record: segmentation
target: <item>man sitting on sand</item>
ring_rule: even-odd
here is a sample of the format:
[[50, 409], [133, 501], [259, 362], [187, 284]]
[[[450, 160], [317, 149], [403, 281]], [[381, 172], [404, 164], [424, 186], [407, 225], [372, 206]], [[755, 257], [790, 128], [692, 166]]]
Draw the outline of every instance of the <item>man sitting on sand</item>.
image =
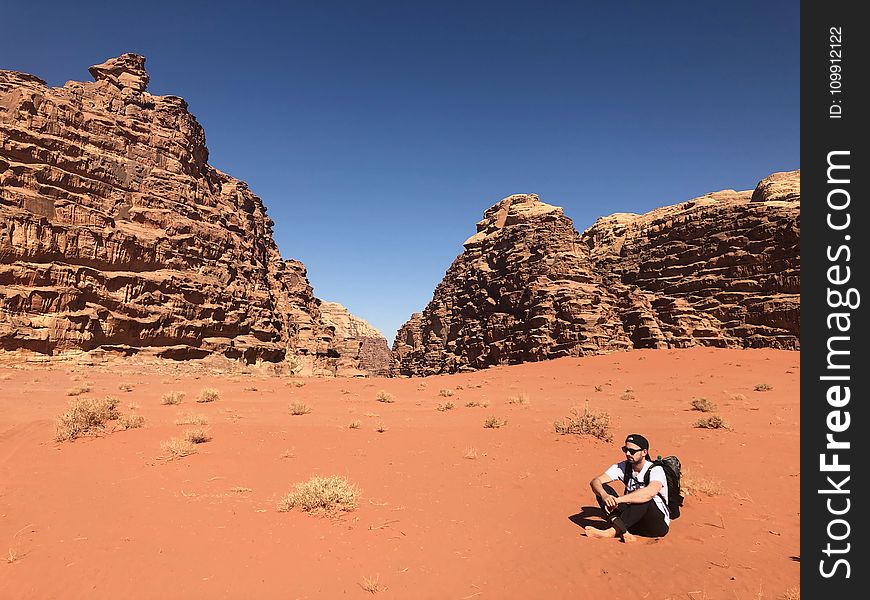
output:
[[[601, 538], [620, 538], [626, 542], [634, 540], [634, 535], [649, 537], [662, 537], [668, 533], [670, 520], [667, 507], [668, 489], [664, 469], [648, 460], [649, 441], [641, 434], [631, 434], [626, 439], [622, 450], [627, 458], [611, 466], [602, 474], [589, 482], [610, 527], [602, 530], [592, 526], [585, 526], [586, 536]], [[621, 496], [608, 484], [615, 480], [622, 480], [625, 485], [625, 494]], [[645, 475], [650, 469], [649, 484], [644, 486]]]

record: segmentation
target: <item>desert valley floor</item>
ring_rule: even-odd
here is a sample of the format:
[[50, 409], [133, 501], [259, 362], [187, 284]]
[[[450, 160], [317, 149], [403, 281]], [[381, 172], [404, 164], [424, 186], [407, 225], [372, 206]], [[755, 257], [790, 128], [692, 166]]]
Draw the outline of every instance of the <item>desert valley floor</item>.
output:
[[[219, 369], [195, 362], [0, 363], [0, 597], [6, 599], [97, 598], [279, 598], [586, 599], [770, 600], [799, 597], [799, 375], [798, 351], [695, 348], [628, 352], [494, 368], [472, 373], [422, 378], [317, 379], [270, 375], [241, 367]], [[644, 433], [651, 441], [651, 454], [677, 454], [683, 462], [683, 486], [689, 490], [682, 513], [665, 538], [627, 543], [585, 537], [582, 525], [599, 521], [588, 481], [622, 456], [619, 450], [626, 433]], [[144, 426], [56, 442], [55, 421], [72, 399], [118, 397], [121, 413], [143, 415]], [[362, 492], [356, 510], [329, 517], [276, 509], [280, 498], [313, 475], [341, 475]], [[612, 441], [555, 432], [554, 423], [585, 409], [609, 414]], [[170, 458], [161, 443], [182, 435], [196, 417], [207, 422], [211, 438], [189, 456]], [[726, 427], [700, 428], [697, 421], [718, 415]], [[705, 399], [717, 408], [707, 413], [692, 409], [695, 399]], [[181, 404], [162, 404], [165, 394], [185, 392]], [[214, 402], [196, 402], [201, 390], [218, 390]], [[490, 416], [501, 427], [483, 427]]]

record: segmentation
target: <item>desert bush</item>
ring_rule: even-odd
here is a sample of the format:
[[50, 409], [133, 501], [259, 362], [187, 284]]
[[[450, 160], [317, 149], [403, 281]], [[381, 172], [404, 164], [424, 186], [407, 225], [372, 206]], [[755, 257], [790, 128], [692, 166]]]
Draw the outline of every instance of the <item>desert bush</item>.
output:
[[373, 594], [388, 589], [379, 582], [379, 576], [375, 576], [374, 578], [364, 577], [364, 581], [359, 584], [363, 590]]
[[774, 388], [770, 385], [766, 383], [761, 383], [757, 385], [754, 387], [755, 391], [769, 391], [773, 389]]
[[306, 482], [297, 483], [292, 491], [278, 501], [278, 510], [282, 512], [288, 511], [295, 507], [307, 512], [319, 512], [332, 513], [338, 511], [353, 511], [356, 507], [360, 491], [343, 477], [337, 476], [322, 477], [314, 476]]
[[378, 422], [378, 423], [375, 430], [380, 433], [382, 433], [388, 430], [388, 429], [382, 422]]
[[716, 414], [705, 419], [701, 419], [695, 422], [694, 426], [697, 428], [714, 429], [728, 429], [730, 428], [726, 421]]
[[162, 395], [161, 404], [166, 405], [175, 405], [180, 404], [183, 400], [185, 396], [185, 392], [179, 391], [171, 391], [173, 392], [168, 392]]
[[184, 432], [184, 439], [189, 442], [196, 444], [204, 443], [210, 441], [211, 437], [209, 429], [204, 426], [200, 426], [189, 429]]
[[448, 402], [438, 404], [437, 409], [439, 411], [445, 411], [453, 409], [455, 405], [452, 401], [448, 401]]
[[623, 394], [620, 397], [621, 400], [632, 400], [636, 398], [634, 392], [631, 388], [627, 388]]
[[472, 447], [466, 450], [466, 452], [463, 457], [470, 460], [474, 460], [478, 458], [478, 452], [476, 448]]
[[350, 423], [346, 426], [350, 429], [359, 429], [361, 425], [361, 423], [359, 420], [355, 420]]
[[172, 458], [178, 458], [190, 455], [196, 453], [197, 449], [194, 443], [185, 439], [176, 438], [172, 438], [161, 442], [161, 449]]
[[596, 392], [600, 392], [603, 390], [603, 386], [601, 385], [596, 385], [595, 384], [594, 389]]
[[491, 415], [485, 419], [484, 424], [484, 428], [499, 428], [507, 424], [507, 420], [502, 420], [495, 416]]
[[482, 405], [479, 402], [475, 401], [470, 401], [465, 404], [466, 407], [477, 407]]
[[142, 415], [134, 414], [125, 415], [120, 418], [118, 424], [120, 428], [125, 430], [139, 428], [143, 427], [146, 418]]
[[394, 396], [390, 393], [380, 389], [376, 396], [376, 400], [386, 403], [390, 403], [395, 402]]
[[123, 384], [119, 384], [118, 389], [121, 391], [127, 392], [131, 392], [134, 388], [135, 387], [131, 384], [127, 383], [121, 383]]
[[298, 401], [290, 404], [289, 411], [291, 415], [303, 415], [311, 412], [311, 409], [304, 402]]
[[722, 494], [722, 486], [720, 482], [710, 479], [697, 477], [687, 470], [684, 470], [681, 479], [680, 487], [682, 492], [689, 495], [704, 495], [712, 497]]
[[581, 413], [576, 407], [571, 409], [571, 414], [561, 421], [554, 422], [554, 428], [557, 433], [562, 434], [589, 435], [607, 442], [611, 441], [613, 436], [610, 427], [610, 417], [609, 413], [602, 411], [598, 412], [590, 410], [587, 404]]
[[528, 395], [524, 393], [517, 394], [519, 395], [508, 397], [508, 404], [515, 404], [526, 405], [529, 401]]
[[716, 405], [710, 401], [704, 398], [696, 398], [691, 401], [691, 405], [693, 410], [704, 412], [711, 412], [716, 409]]
[[439, 390], [439, 396], [444, 397], [450, 397], [454, 395], [454, 391], [446, 388], [444, 389]]
[[70, 401], [68, 410], [59, 416], [56, 421], [56, 437], [57, 441], [70, 440], [83, 435], [92, 434], [102, 430], [107, 421], [119, 419], [120, 415], [117, 408], [119, 402], [117, 398], [107, 396], [102, 400], [84, 398]]
[[180, 415], [175, 421], [175, 425], [208, 425], [208, 420], [206, 416], [201, 414], [195, 415], [185, 413]]
[[216, 401], [220, 399], [220, 394], [219, 390], [211, 388], [206, 388], [201, 390], [198, 397], [196, 401], [202, 403], [206, 403]]
[[77, 396], [91, 391], [91, 386], [80, 386], [78, 387], [69, 389], [67, 392], [67, 396]]

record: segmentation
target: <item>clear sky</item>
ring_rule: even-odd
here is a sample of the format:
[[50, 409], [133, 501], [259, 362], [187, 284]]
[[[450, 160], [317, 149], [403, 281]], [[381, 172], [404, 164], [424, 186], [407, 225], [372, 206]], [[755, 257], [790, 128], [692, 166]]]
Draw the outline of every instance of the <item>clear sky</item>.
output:
[[0, 67], [33, 73], [56, 87], [70, 80], [91, 81], [87, 67], [128, 51], [145, 55], [151, 93], [182, 96], [205, 129], [212, 165], [246, 182], [265, 203], [282, 256], [303, 261], [317, 297], [338, 302], [379, 329], [389, 341], [413, 312], [422, 310], [486, 209], [510, 193], [537, 193], [544, 202], [562, 207], [581, 233], [599, 217], [615, 212], [643, 212], [721, 189], [751, 189], [770, 172], [799, 169], [799, 2], [662, 2], [333, 0], [270, 2], [217, 1], [3, 2]]

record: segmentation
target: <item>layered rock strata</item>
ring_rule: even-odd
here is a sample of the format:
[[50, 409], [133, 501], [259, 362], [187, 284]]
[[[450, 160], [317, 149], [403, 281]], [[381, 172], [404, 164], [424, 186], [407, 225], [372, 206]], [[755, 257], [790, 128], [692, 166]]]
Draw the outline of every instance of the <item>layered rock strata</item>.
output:
[[355, 343], [324, 321], [301, 262], [282, 259], [272, 237], [272, 223], [261, 200], [244, 183], [210, 166], [203, 129], [178, 96], [156, 96], [147, 92], [148, 77], [143, 56], [127, 54], [90, 68], [94, 83], [68, 82], [61, 88], [51, 88], [33, 75], [0, 70], [0, 349], [56, 355], [100, 348], [179, 359], [221, 355], [251, 363], [288, 361], [301, 374], [333, 374], [347, 368], [360, 372], [359, 356], [346, 353]]
[[464, 243], [464, 252], [454, 261], [424, 312], [415, 314], [399, 331], [393, 346], [398, 374], [427, 375], [567, 356], [577, 356], [636, 348], [669, 348], [695, 346], [799, 348], [800, 208], [799, 171], [772, 174], [751, 191], [722, 191], [642, 215], [622, 213], [601, 218], [581, 236], [560, 208], [542, 203], [536, 195], [511, 195], [486, 211], [476, 233]]

